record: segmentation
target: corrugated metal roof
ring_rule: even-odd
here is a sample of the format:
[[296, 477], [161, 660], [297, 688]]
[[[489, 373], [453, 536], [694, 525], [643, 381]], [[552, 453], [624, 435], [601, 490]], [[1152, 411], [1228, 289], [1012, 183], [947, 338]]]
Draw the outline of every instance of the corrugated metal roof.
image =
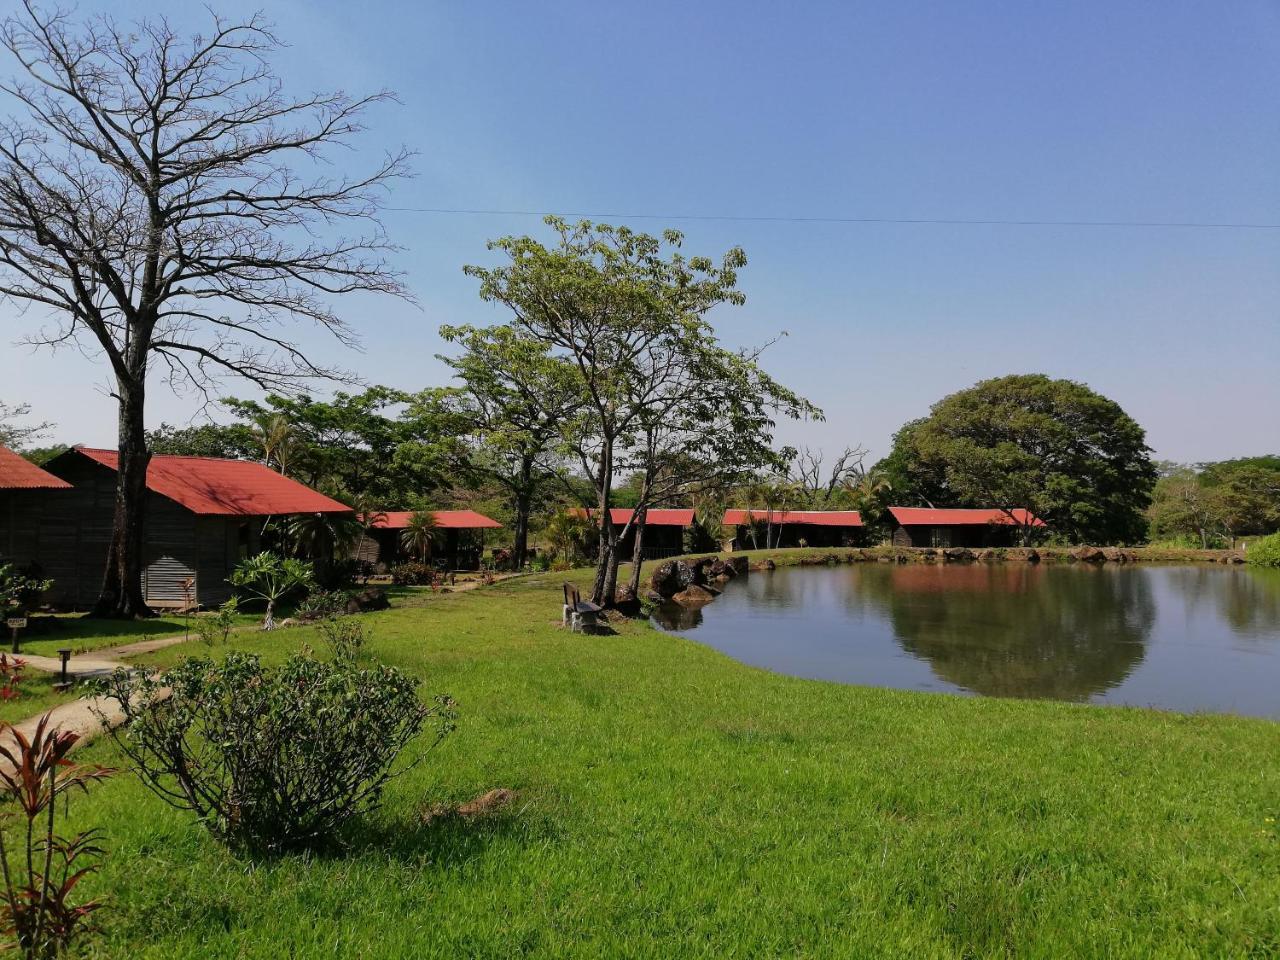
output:
[[0, 445], [0, 489], [69, 489], [71, 485], [28, 461], [19, 454]]
[[[646, 526], [669, 526], [688, 527], [694, 524], [694, 510], [675, 508], [650, 508], [646, 513]], [[627, 508], [611, 508], [610, 513], [613, 524], [620, 527], [627, 525], [635, 511]], [[570, 512], [578, 516], [591, 517], [595, 512], [578, 508], [571, 508]]]
[[[165, 455], [152, 455], [147, 472], [147, 488], [200, 515], [248, 516], [284, 515], [306, 513], [348, 513], [351, 508], [259, 463], [227, 459]], [[118, 451], [78, 447], [72, 450], [112, 470], [118, 469]]]
[[1012, 510], [1013, 518], [1000, 509], [990, 508], [971, 509], [967, 508], [922, 508], [890, 507], [889, 512], [900, 525], [907, 526], [919, 525], [928, 526], [960, 526], [993, 524], [998, 525], [1022, 525], [1045, 526], [1044, 522], [1025, 509], [1019, 508]]
[[[437, 526], [442, 529], [486, 529], [501, 528], [502, 524], [476, 511], [468, 510], [436, 510], [431, 512], [435, 518]], [[371, 526], [382, 529], [403, 529], [407, 527], [415, 511], [385, 511]]]
[[[851, 510], [843, 511], [788, 511], [773, 511], [771, 522], [775, 524], [797, 524], [819, 526], [850, 527], [862, 527], [863, 522], [859, 512]], [[756, 509], [750, 510], [730, 509], [724, 513], [723, 524], [727, 526], [741, 526], [756, 522], [770, 521], [770, 516], [767, 510]]]

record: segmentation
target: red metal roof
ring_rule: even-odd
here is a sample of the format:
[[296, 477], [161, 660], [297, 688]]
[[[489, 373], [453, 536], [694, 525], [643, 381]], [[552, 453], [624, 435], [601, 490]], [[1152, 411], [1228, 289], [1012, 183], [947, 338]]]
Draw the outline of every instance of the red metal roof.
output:
[[[669, 526], [688, 527], [694, 524], [694, 509], [651, 508], [646, 511], [646, 526]], [[610, 513], [613, 524], [619, 527], [624, 526], [631, 520], [634, 510], [627, 508], [611, 508]], [[573, 507], [570, 512], [578, 516], [590, 517], [595, 512]]]
[[[852, 510], [844, 511], [773, 511], [771, 522], [775, 524], [793, 524], [820, 526], [849, 527], [862, 527], [863, 522], [859, 512]], [[765, 522], [770, 520], [768, 511], [759, 509], [750, 510], [730, 509], [725, 512], [723, 524], [727, 526], [741, 526], [756, 522]]]
[[[502, 524], [484, 515], [472, 510], [436, 510], [431, 512], [435, 518], [437, 526], [442, 529], [482, 529], [501, 528]], [[386, 511], [371, 525], [375, 528], [402, 529], [407, 527], [415, 511]]]
[[[351, 508], [273, 470], [259, 463], [227, 459], [165, 455], [153, 455], [148, 466], [147, 487], [199, 515], [258, 516], [310, 513], [348, 513]], [[73, 451], [113, 470], [118, 469], [118, 451], [76, 447]]]
[[953, 509], [890, 507], [889, 512], [900, 525], [907, 526], [919, 525], [928, 526], [961, 526], [993, 524], [1000, 525], [1028, 525], [1043, 527], [1045, 523], [1025, 509], [1019, 508], [1012, 510], [1013, 519], [1004, 511], [993, 508], [968, 509], [964, 508]]
[[71, 485], [30, 462], [16, 452], [0, 446], [0, 489], [70, 489]]

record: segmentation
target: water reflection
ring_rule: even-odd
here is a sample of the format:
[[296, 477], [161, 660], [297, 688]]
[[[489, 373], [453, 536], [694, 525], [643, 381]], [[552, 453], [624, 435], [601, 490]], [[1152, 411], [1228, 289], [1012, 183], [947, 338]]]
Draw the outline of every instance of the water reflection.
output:
[[1055, 576], [1047, 567], [1025, 564], [974, 565], [962, 566], [907, 565], [854, 577], [855, 593], [869, 597], [885, 608], [903, 650], [928, 661], [938, 676], [962, 688], [986, 695], [1085, 700], [1122, 682], [1144, 658], [1145, 646], [1157, 614], [1149, 583], [1143, 578], [1116, 574], [1114, 568], [1088, 569], [1073, 577]]
[[964, 691], [996, 696], [1035, 697], [1280, 716], [1280, 573], [1218, 566], [1146, 566], [1031, 565], [1010, 563], [959, 565], [863, 565], [781, 570], [732, 581], [719, 599], [705, 608], [686, 610], [674, 604], [661, 609], [654, 619], [662, 629], [692, 632], [697, 639], [747, 663], [798, 676], [909, 689]]

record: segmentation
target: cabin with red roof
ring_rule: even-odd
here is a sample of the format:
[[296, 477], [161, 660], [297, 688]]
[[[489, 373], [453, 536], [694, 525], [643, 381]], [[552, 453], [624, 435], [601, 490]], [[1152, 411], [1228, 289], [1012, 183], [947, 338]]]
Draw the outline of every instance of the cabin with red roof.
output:
[[[649, 508], [645, 515], [645, 526], [642, 543], [642, 558], [647, 560], [671, 557], [685, 553], [685, 531], [694, 526], [695, 514], [692, 508]], [[619, 542], [619, 556], [624, 562], [629, 561], [634, 554], [635, 530], [634, 524]], [[615, 528], [622, 531], [633, 518], [634, 510], [629, 508], [611, 508], [610, 517]], [[596, 511], [573, 507], [570, 512], [579, 516], [592, 517]]]
[[888, 511], [894, 522], [892, 540], [893, 546], [942, 548], [955, 547], [978, 548], [1021, 546], [1025, 535], [1045, 527], [1044, 522], [1027, 510], [1018, 508], [1007, 511], [996, 508], [936, 508], [890, 507]]
[[[432, 510], [440, 542], [433, 546], [432, 560], [454, 570], [472, 570], [479, 568], [484, 546], [484, 531], [503, 527], [499, 522], [473, 510]], [[356, 558], [363, 563], [368, 563], [374, 572], [383, 574], [396, 564], [411, 559], [402, 544], [402, 535], [416, 513], [412, 511], [385, 511], [375, 515], [357, 550]]]
[[864, 538], [863, 520], [857, 510], [771, 510], [757, 509], [728, 509], [724, 514], [722, 525], [733, 532], [729, 549], [750, 549], [769, 543], [779, 547], [846, 547], [860, 545]]
[[55, 511], [66, 501], [71, 485], [28, 461], [19, 454], [0, 446], [0, 564], [12, 564], [22, 570], [35, 564], [35, 550], [43, 517], [47, 510]]
[[[259, 551], [264, 526], [269, 519], [316, 513], [350, 513], [350, 508], [259, 463], [215, 458], [154, 455], [148, 466], [143, 591], [148, 604], [161, 607], [182, 606], [186, 601], [183, 582], [194, 579], [193, 599], [204, 607], [222, 603], [232, 594], [226, 579], [242, 559]], [[95, 601], [102, 583], [113, 525], [118, 453], [110, 450], [75, 447], [47, 462], [45, 470], [67, 486], [58, 491], [44, 491], [41, 516], [25, 546], [26, 562], [37, 566], [42, 576], [55, 580], [49, 599], [63, 606], [84, 607]]]

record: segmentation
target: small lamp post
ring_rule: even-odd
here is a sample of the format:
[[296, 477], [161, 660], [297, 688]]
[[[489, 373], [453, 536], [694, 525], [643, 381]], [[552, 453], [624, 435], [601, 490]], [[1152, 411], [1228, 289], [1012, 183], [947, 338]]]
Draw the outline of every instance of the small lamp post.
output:
[[71, 682], [68, 672], [68, 665], [72, 650], [69, 648], [59, 648], [58, 652], [61, 662], [61, 669], [59, 682], [54, 685], [56, 690], [60, 691], [64, 691], [70, 688]]

